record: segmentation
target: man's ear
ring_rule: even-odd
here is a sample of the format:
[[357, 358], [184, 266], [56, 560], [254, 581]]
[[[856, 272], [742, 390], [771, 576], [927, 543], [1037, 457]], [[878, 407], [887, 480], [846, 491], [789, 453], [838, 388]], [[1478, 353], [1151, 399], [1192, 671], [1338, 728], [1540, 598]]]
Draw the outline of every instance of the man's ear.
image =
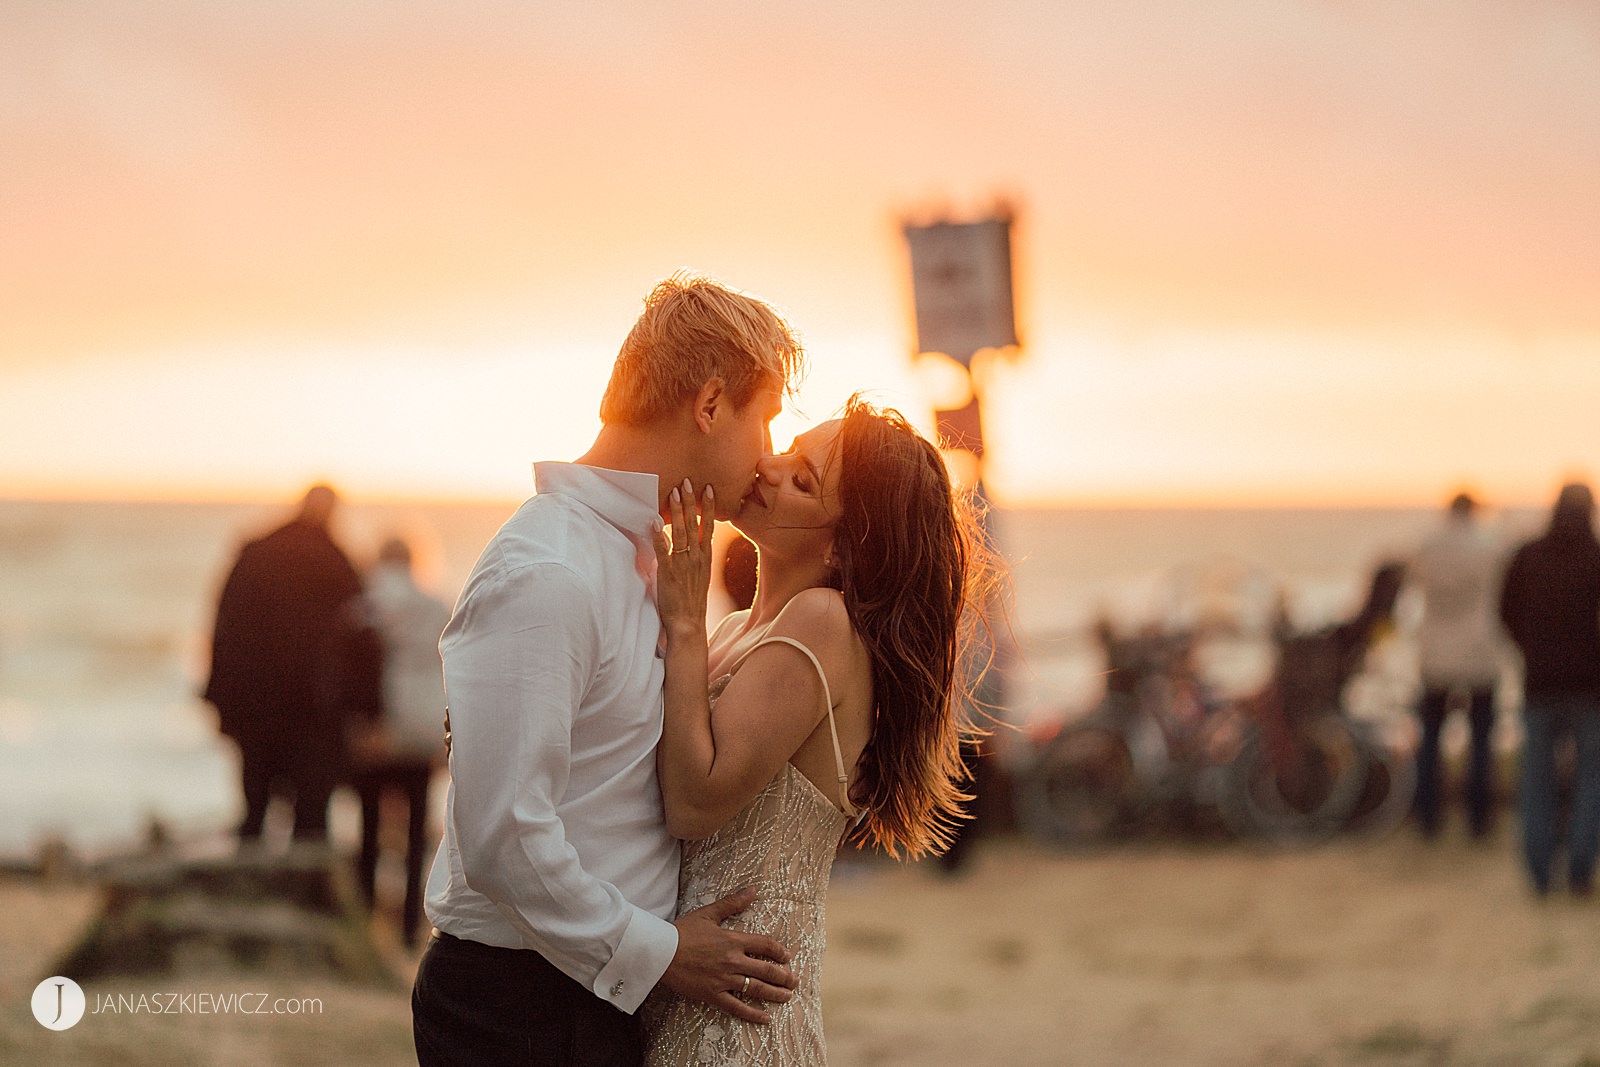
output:
[[713, 429], [718, 417], [729, 403], [724, 380], [717, 376], [707, 380], [697, 392], [694, 403], [694, 418], [696, 427], [703, 433], [709, 434]]

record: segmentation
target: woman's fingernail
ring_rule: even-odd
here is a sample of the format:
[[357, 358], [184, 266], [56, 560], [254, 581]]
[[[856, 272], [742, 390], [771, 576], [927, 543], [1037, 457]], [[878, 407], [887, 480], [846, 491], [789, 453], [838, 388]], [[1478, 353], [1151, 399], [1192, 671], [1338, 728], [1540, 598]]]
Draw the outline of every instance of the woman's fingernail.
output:
[[672, 502], [676, 504], [680, 501], [680, 493], [679, 489], [675, 487], [670, 491], [670, 498]]

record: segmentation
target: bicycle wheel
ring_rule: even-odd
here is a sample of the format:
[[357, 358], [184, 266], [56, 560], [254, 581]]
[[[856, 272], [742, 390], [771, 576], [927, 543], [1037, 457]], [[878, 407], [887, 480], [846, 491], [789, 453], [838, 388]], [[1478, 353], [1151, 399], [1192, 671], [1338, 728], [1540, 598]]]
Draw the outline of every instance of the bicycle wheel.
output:
[[1273, 752], [1260, 732], [1252, 734], [1229, 769], [1220, 806], [1225, 823], [1238, 836], [1259, 838], [1275, 844], [1305, 844], [1327, 839], [1344, 826], [1361, 793], [1366, 776], [1366, 760], [1348, 723], [1338, 715], [1320, 716], [1295, 735], [1295, 744], [1281, 752]]
[[1417, 779], [1414, 753], [1379, 737], [1366, 734], [1360, 740], [1367, 767], [1362, 787], [1346, 823], [1345, 830], [1362, 836], [1375, 837], [1387, 835], [1403, 823], [1411, 813]]
[[1125, 739], [1115, 730], [1100, 724], [1085, 724], [1067, 728], [1046, 747], [1019, 783], [1019, 811], [1028, 830], [1038, 838], [1064, 848], [1079, 848], [1105, 844], [1125, 829], [1139, 791], [1131, 753]]

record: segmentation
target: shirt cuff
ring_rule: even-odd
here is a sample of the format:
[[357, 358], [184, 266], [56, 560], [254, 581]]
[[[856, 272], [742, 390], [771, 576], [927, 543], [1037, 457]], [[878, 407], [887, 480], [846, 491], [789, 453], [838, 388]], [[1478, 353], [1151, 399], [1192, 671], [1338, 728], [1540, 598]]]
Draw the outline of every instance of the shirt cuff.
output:
[[632, 918], [613, 957], [596, 977], [592, 989], [597, 996], [628, 1014], [633, 1014], [658, 982], [671, 963], [678, 945], [678, 929], [670, 922], [634, 906]]

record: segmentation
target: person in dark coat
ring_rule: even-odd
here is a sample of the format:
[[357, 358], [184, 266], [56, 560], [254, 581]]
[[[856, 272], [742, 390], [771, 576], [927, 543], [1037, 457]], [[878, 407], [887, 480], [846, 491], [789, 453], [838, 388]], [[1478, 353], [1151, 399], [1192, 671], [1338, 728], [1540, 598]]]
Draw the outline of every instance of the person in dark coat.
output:
[[1592, 894], [1596, 858], [1600, 848], [1600, 544], [1592, 529], [1594, 501], [1588, 486], [1572, 482], [1561, 489], [1547, 533], [1519, 548], [1506, 572], [1500, 598], [1500, 617], [1523, 657], [1525, 735], [1519, 791], [1526, 863], [1534, 890], [1542, 896], [1550, 891], [1558, 835], [1556, 743], [1567, 736], [1575, 741], [1576, 767], [1568, 836], [1568, 888], [1578, 896]]
[[238, 831], [241, 843], [258, 841], [274, 787], [292, 788], [295, 840], [326, 840], [328, 802], [340, 775], [344, 742], [343, 712], [350, 683], [343, 663], [360, 615], [353, 610], [363, 586], [357, 572], [330, 534], [329, 524], [339, 499], [332, 488], [319, 484], [306, 492], [296, 516], [288, 523], [243, 547], [219, 597], [213, 640], [211, 673], [203, 697], [218, 709], [220, 732], [236, 741], [241, 756], [241, 781], [246, 810]]

